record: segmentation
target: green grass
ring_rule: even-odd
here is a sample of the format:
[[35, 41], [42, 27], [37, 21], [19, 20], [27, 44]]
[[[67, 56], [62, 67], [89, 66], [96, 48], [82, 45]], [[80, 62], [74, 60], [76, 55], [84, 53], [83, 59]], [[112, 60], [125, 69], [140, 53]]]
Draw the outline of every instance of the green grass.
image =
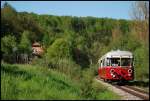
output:
[[[119, 97], [112, 92], [109, 91], [101, 85], [97, 84], [93, 84], [93, 88], [93, 93], [92, 93], [94, 97], [88, 98], [82, 95], [82, 90], [80, 86], [81, 85], [79, 82], [75, 81], [66, 75], [57, 71], [56, 71], [42, 67], [35, 66], [29, 65], [21, 65], [15, 64], [13, 65], [1, 63], [1, 99], [4, 100], [13, 100], [11, 99], [20, 100], [26, 100], [31, 99], [36, 100], [40, 99], [41, 100], [54, 99], [52, 100], [59, 99], [104, 99], [119, 99]], [[88, 91], [91, 92], [92, 92], [92, 91]]]
[[71, 81], [71, 79], [61, 73], [46, 69], [47, 68], [36, 67], [28, 65], [14, 65], [2, 64], [1, 69], [1, 98], [4, 99], [78, 99], [80, 98], [79, 93], [80, 95], [80, 89], [77, 88], [79, 88], [78, 85]]
[[107, 100], [117, 100], [121, 99], [121, 97], [113, 92], [108, 90], [106, 86], [105, 88], [105, 86], [101, 84], [96, 81], [94, 81], [92, 85], [93, 85], [93, 87], [96, 91], [97, 92], [96, 95], [96, 99]]

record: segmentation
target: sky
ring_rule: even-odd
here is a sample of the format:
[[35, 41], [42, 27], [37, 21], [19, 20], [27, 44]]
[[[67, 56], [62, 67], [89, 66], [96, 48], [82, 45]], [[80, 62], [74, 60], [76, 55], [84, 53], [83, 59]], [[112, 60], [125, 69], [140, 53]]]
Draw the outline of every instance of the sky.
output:
[[[39, 14], [57, 15], [58, 16], [74, 16], [83, 17], [90, 16], [102, 18], [104, 17], [118, 19], [131, 19], [130, 15], [129, 14], [131, 7], [131, 6], [134, 1], [7, 1], [9, 4], [19, 12], [25, 11], [27, 12], [31, 12]], [[1, 1], [1, 6], [3, 5], [5, 1]]]

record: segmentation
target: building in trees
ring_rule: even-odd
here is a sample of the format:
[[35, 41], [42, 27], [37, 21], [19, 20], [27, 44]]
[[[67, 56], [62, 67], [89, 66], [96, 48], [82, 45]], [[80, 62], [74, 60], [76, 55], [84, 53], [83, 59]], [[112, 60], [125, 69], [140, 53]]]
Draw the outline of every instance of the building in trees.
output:
[[41, 45], [39, 44], [41, 43], [36, 42], [32, 44], [32, 54], [35, 56], [41, 56], [44, 52], [44, 51]]

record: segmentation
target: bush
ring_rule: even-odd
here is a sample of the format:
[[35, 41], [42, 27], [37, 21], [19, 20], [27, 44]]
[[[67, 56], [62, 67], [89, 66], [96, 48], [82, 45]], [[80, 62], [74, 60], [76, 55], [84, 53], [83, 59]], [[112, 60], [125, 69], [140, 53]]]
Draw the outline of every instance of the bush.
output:
[[31, 53], [32, 47], [31, 48], [31, 43], [29, 37], [30, 34], [29, 31], [25, 31], [22, 33], [21, 40], [19, 45], [19, 49], [21, 53]]
[[149, 79], [149, 75], [148, 77], [149, 73], [149, 56], [148, 47], [146, 47], [142, 46], [142, 47], [136, 49], [134, 53], [135, 57], [135, 78], [139, 80]]
[[49, 47], [47, 50], [46, 56], [45, 54], [47, 60], [55, 59], [57, 62], [57, 59], [62, 58], [71, 58], [72, 54], [71, 51], [72, 53], [71, 46], [67, 41], [68, 40], [62, 39], [64, 38], [60, 38], [56, 40], [55, 41], [55, 42], [50, 46]]
[[14, 46], [15, 48], [17, 44], [16, 43], [16, 38], [14, 36], [8, 35], [6, 36], [4, 36], [1, 40], [1, 46], [2, 56], [3, 58], [2, 59], [7, 62], [12, 63], [13, 62], [13, 58], [14, 54], [13, 55], [14, 51], [13, 52]]
[[95, 92], [92, 87], [92, 84], [94, 76], [92, 71], [89, 70], [91, 69], [86, 69], [82, 71], [82, 77], [80, 83], [81, 81], [81, 88], [82, 90], [81, 95], [85, 97], [86, 98], [91, 99], [95, 99], [95, 93], [94, 95]]

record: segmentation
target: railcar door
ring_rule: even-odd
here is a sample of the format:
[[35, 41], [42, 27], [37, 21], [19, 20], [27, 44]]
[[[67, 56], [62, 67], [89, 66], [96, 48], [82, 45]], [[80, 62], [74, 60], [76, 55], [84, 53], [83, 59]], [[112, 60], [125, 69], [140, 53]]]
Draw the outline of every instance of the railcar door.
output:
[[104, 78], [105, 74], [104, 61], [104, 59], [100, 60], [99, 66], [100, 64], [99, 69], [99, 74], [100, 78]]

